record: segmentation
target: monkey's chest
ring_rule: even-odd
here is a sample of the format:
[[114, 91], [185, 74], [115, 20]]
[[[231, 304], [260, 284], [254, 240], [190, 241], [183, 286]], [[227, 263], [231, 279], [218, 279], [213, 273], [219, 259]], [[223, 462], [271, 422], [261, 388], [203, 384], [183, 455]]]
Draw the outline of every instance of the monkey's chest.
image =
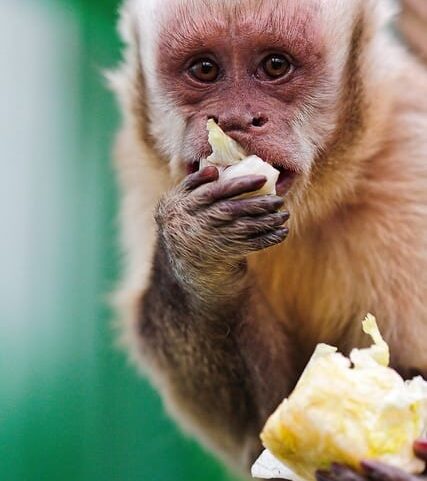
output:
[[[251, 275], [256, 279], [256, 283], [263, 292], [263, 298], [269, 305], [271, 311], [275, 313], [276, 322], [283, 324], [294, 340], [310, 352], [315, 345], [320, 342], [336, 343], [344, 347], [354, 341], [360, 339], [360, 322], [371, 306], [370, 293], [364, 286], [362, 280], [356, 279], [346, 263], [340, 263], [337, 259], [309, 249], [284, 249], [283, 245], [271, 250], [263, 257], [254, 257], [250, 263]], [[359, 322], [355, 321], [360, 317]]]

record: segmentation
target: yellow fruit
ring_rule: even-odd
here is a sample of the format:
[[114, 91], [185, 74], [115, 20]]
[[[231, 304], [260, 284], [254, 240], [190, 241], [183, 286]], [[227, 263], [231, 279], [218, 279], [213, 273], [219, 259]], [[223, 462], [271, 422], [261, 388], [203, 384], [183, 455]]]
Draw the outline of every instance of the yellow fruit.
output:
[[367, 349], [353, 349], [348, 358], [337, 352], [335, 347], [324, 344], [319, 344], [291, 395], [280, 406], [267, 422], [261, 435], [264, 446], [294, 474], [294, 479], [313, 480], [315, 471], [320, 468], [328, 468], [332, 462], [342, 463], [358, 469], [362, 459], [373, 459], [386, 462], [412, 473], [418, 473], [424, 470], [424, 463], [413, 454], [413, 441], [425, 433], [427, 416], [427, 383], [420, 376], [405, 382], [397, 372], [389, 367], [389, 348], [381, 336], [374, 317], [369, 314], [363, 324], [364, 332], [372, 337], [374, 344]]

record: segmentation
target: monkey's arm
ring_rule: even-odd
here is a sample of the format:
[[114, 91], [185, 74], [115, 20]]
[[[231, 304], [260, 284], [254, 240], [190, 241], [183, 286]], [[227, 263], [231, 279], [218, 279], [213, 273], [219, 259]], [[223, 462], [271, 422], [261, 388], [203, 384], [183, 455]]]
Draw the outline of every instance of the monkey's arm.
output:
[[161, 386], [178, 409], [184, 412], [191, 412], [200, 428], [220, 437], [226, 449], [235, 450], [238, 445], [245, 443], [245, 438], [257, 423], [257, 416], [251, 392], [249, 376], [235, 336], [235, 329], [244, 319], [247, 314], [246, 309], [241, 306], [248, 306], [245, 297], [245, 276], [235, 280], [235, 291], [224, 297], [222, 304], [212, 294], [212, 300], [200, 301], [185, 289], [181, 281], [172, 270], [165, 246], [160, 241], [156, 249], [150, 285], [143, 299], [139, 325], [139, 335], [142, 348], [149, 359], [161, 373], [160, 377], [165, 385]]
[[[157, 213], [158, 237], [149, 287], [143, 296], [138, 323], [138, 334], [141, 351], [160, 383], [160, 387], [170, 407], [199, 433], [208, 434], [218, 448], [236, 461], [247, 466], [260, 446], [258, 436], [264, 420], [264, 407], [260, 405], [264, 387], [257, 385], [256, 372], [264, 356], [273, 356], [261, 329], [246, 332], [252, 326], [262, 325], [257, 305], [253, 300], [244, 257], [247, 253], [282, 242], [288, 231], [280, 227], [288, 217], [288, 213], [276, 212], [284, 202], [274, 195], [242, 200], [229, 199], [245, 192], [257, 190], [266, 180], [254, 176], [231, 180], [224, 183], [215, 180], [218, 174], [216, 169], [208, 168], [205, 173], [195, 174], [162, 200]], [[265, 411], [271, 412], [284, 393], [285, 382], [278, 389], [278, 400], [271, 399], [272, 406], [265, 406]], [[286, 361], [283, 352], [276, 352], [283, 372]], [[250, 352], [255, 344], [260, 352]], [[254, 336], [249, 347], [247, 339]]]

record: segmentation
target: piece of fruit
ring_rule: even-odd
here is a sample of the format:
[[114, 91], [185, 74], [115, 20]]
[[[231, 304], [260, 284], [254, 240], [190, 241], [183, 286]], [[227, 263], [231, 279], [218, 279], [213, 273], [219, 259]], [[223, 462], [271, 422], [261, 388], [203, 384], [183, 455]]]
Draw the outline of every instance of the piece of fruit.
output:
[[214, 120], [210, 119], [207, 125], [209, 135], [208, 139], [212, 149], [212, 154], [200, 162], [200, 169], [210, 165], [218, 168], [221, 179], [229, 179], [241, 176], [250, 175], [264, 175], [267, 179], [266, 183], [260, 190], [240, 197], [249, 197], [261, 195], [276, 194], [276, 185], [279, 175], [279, 171], [263, 160], [255, 155], [247, 156], [242, 148], [239, 144], [224, 133]]
[[324, 344], [319, 344], [292, 393], [278, 408], [267, 422], [261, 435], [264, 446], [280, 461], [279, 465], [288, 470], [286, 477], [296, 480], [314, 480], [315, 470], [329, 468], [334, 461], [360, 470], [360, 461], [372, 459], [388, 463], [411, 473], [421, 473], [426, 465], [413, 454], [413, 441], [425, 434], [427, 425], [427, 382], [419, 376], [405, 382], [397, 372], [389, 367], [389, 348], [381, 336], [374, 317], [369, 314], [363, 323], [363, 330], [372, 337], [374, 344], [367, 349], [353, 349], [348, 358], [337, 352], [337, 348]]

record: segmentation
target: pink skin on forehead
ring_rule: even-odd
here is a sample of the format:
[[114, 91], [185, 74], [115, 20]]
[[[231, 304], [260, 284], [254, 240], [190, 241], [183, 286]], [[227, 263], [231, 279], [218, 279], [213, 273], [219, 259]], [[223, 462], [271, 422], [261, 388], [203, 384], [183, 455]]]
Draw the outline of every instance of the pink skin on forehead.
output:
[[259, 50], [266, 47], [286, 46], [296, 57], [318, 52], [323, 46], [320, 24], [320, 9], [316, 0], [262, 0], [229, 2], [228, 7], [220, 1], [206, 5], [202, 2], [188, 5], [177, 0], [171, 0], [167, 15], [163, 18], [158, 53], [166, 53], [179, 62], [187, 56], [213, 47], [214, 50], [223, 47], [232, 52], [244, 47]]
[[[211, 2], [207, 5], [191, 3], [191, 10], [187, 3], [172, 0], [162, 23], [162, 32], [159, 38], [157, 54], [160, 80], [175, 100], [184, 117], [190, 124], [200, 109], [229, 111], [242, 105], [250, 105], [254, 111], [277, 112], [284, 103], [289, 111], [297, 106], [291, 104], [305, 91], [308, 96], [314, 84], [313, 79], [306, 79], [302, 74], [278, 93], [272, 92], [269, 99], [257, 92], [248, 77], [248, 68], [260, 61], [268, 53], [278, 51], [286, 52], [303, 65], [302, 70], [310, 68], [314, 73], [319, 67], [319, 59], [324, 49], [320, 25], [320, 14], [315, 0], [250, 0], [231, 2]], [[261, 136], [242, 139], [248, 154], [256, 154], [279, 169], [281, 173], [278, 183], [278, 190], [285, 191], [298, 169], [288, 169], [285, 162], [277, 161], [278, 145], [270, 142], [269, 136], [273, 137], [274, 126], [288, 121], [284, 113], [280, 115], [275, 123], [271, 114], [269, 128]], [[205, 86], [189, 85], [185, 72], [193, 58], [211, 53], [225, 63], [229, 77], [220, 92]], [[201, 154], [211, 151], [207, 143], [206, 122], [193, 132], [193, 149]], [[194, 162], [187, 167], [190, 173], [198, 168], [198, 163]], [[234, 132], [229, 135], [242, 143]], [[200, 158], [204, 155], [197, 155], [192, 158]]]

